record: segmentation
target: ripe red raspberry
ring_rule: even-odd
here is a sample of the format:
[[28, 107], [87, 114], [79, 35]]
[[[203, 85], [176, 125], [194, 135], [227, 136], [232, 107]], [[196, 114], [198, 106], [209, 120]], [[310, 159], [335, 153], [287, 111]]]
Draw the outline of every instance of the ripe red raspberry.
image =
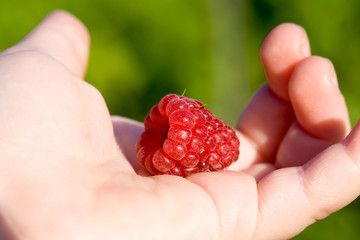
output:
[[199, 172], [220, 170], [228, 166], [237, 160], [239, 156], [239, 140], [234, 130], [221, 120], [215, 117], [209, 110], [205, 109], [203, 104], [199, 101], [180, 96], [174, 94], [170, 94], [162, 98], [158, 105], [154, 106], [144, 121], [145, 130], [136, 146], [136, 150], [138, 161], [151, 173], [155, 175], [160, 174], [170, 174], [184, 176]]

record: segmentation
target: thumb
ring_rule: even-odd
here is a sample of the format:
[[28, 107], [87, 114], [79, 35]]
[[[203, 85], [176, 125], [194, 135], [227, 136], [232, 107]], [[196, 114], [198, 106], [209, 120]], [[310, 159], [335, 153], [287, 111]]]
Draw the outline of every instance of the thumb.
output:
[[[322, 219], [344, 207], [350, 203], [358, 197], [360, 193], [360, 123], [358, 123], [344, 141], [340, 143], [332, 145], [301, 167], [292, 167], [280, 169], [273, 172], [265, 177], [260, 181], [258, 186], [259, 196], [259, 211], [261, 212], [259, 220], [258, 239], [280, 239], [292, 237], [301, 232], [304, 228], [318, 220]], [[270, 238], [260, 235], [265, 233], [270, 234]]]
[[73, 74], [81, 78], [83, 78], [85, 74], [88, 62], [89, 48], [89, 35], [85, 26], [76, 18], [67, 12], [59, 10], [51, 13], [34, 29], [23, 40], [13, 47], [3, 52], [2, 55], [7, 54], [25, 51], [33, 51], [45, 54], [57, 60], [67, 67]]

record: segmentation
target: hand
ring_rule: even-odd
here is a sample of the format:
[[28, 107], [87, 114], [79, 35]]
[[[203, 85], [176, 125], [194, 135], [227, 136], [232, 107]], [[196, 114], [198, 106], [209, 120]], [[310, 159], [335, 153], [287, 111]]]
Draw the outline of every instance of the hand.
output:
[[241, 140], [241, 157], [231, 171], [195, 174], [186, 179], [173, 176], [148, 176], [136, 161], [134, 146], [143, 129], [142, 124], [120, 117], [110, 117], [103, 99], [97, 90], [82, 80], [87, 64], [89, 39], [85, 27], [72, 16], [64, 12], [53, 12], [19, 44], [0, 54], [0, 212], [0, 239], [190, 239], [283, 239], [293, 237], [310, 224], [345, 206], [358, 196], [360, 191], [360, 126], [356, 126], [347, 138], [343, 140], [349, 130], [346, 106], [337, 86], [335, 73], [328, 61], [319, 57], [310, 57], [309, 45], [305, 33], [300, 27], [290, 24], [281, 25], [271, 32], [261, 48], [261, 56], [268, 81], [257, 93], [239, 120], [238, 127]]

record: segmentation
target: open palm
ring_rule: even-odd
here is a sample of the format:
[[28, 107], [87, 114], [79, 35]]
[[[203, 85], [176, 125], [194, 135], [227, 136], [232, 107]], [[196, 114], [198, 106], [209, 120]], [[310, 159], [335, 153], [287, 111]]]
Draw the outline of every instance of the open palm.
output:
[[186, 179], [174, 176], [149, 176], [136, 162], [135, 143], [143, 130], [142, 124], [120, 117], [111, 117], [100, 93], [94, 88], [82, 80], [87, 64], [89, 39], [86, 29], [79, 21], [67, 13], [58, 11], [51, 14], [19, 44], [1, 53], [0, 58], [0, 210], [0, 233], [4, 239], [231, 239], [286, 239], [294, 236], [316, 220], [323, 218], [354, 200], [359, 195], [360, 183], [359, 161], [360, 143], [360, 129], [355, 127], [351, 134], [343, 141], [350, 129], [345, 102], [338, 88], [335, 73], [329, 61], [319, 57], [310, 56], [309, 44], [305, 32], [298, 26], [291, 24], [282, 24], [271, 32], [262, 46], [261, 56], [268, 82], [260, 88], [240, 118], [237, 126], [241, 140], [240, 159], [226, 171], [195, 174]]

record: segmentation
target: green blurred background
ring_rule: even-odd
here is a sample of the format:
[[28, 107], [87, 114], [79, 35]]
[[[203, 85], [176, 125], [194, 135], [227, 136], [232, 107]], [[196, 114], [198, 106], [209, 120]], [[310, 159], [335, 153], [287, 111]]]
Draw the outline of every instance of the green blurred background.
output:
[[[324, 56], [332, 60], [337, 71], [340, 87], [347, 101], [352, 124], [356, 123], [360, 109], [360, 99], [358, 79], [360, 72], [360, 13], [360, 0], [330, 0], [322, 1], [304, 0], [300, 1], [272, 0], [134, 0], [130, 1], [120, 0], [73, 0], [51, 1], [44, 0], [20, 1], [3, 1], [0, 5], [0, 52], [21, 40], [49, 11], [56, 9], [66, 9], [81, 19], [88, 28], [91, 35], [91, 52], [88, 72], [85, 79], [96, 87], [103, 94], [111, 113], [136, 119], [141, 121], [152, 106], [160, 100], [162, 96], [170, 92], [180, 94], [186, 89], [186, 96], [202, 100], [219, 117], [234, 125], [240, 113], [254, 92], [265, 81], [259, 58], [259, 48], [267, 33], [278, 24], [284, 22], [293, 22], [303, 26], [309, 35], [313, 54]], [[360, 202], [357, 200], [349, 206], [308, 228], [295, 239], [357, 239], [360, 234]]]

